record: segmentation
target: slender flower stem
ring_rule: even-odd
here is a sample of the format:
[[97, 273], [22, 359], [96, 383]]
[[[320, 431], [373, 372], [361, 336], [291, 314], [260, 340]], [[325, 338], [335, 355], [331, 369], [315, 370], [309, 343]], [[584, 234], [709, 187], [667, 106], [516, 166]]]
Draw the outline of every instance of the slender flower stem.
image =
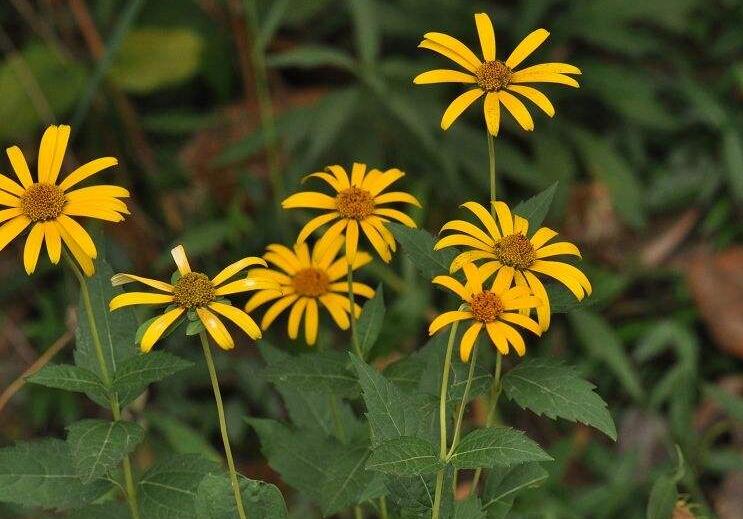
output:
[[[502, 362], [502, 354], [497, 351], [496, 364], [493, 381], [491, 388], [491, 395], [489, 403], [489, 408], [486, 420], [486, 429], [492, 426], [494, 421], [498, 402], [502, 387], [501, 384]], [[478, 468], [474, 475], [471, 487], [471, 494], [475, 494], [483, 468]]]
[[221, 393], [211, 351], [210, 343], [205, 331], [203, 329], [199, 334], [212, 385], [215, 400], [217, 408], [221, 434], [226, 458], [228, 465], [231, 484], [233, 491], [238, 514], [241, 519], [246, 519], [247, 517], [242, 500], [237, 474], [229, 440], [227, 425]]
[[461, 428], [464, 414], [467, 404], [469, 393], [474, 375], [477, 357], [477, 345], [476, 343], [471, 355], [470, 365], [469, 367], [468, 376], [462, 397], [457, 418], [455, 425], [453, 440], [447, 455], [447, 459], [451, 457], [459, 442], [461, 433]]
[[[452, 325], [448, 340], [443, 369], [440, 391], [439, 414], [440, 436], [440, 447], [439, 456], [442, 463], [446, 462], [447, 454], [447, 418], [446, 407], [449, 377], [451, 366], [451, 359], [459, 323], [459, 320]], [[432, 511], [432, 519], [439, 519], [440, 513], [445, 468], [437, 472], [434, 501]]]
[[492, 204], [496, 199], [496, 173], [495, 158], [494, 137], [490, 133], [486, 131], [488, 144], [489, 164], [490, 190], [491, 210], [494, 214], [494, 209], [492, 208]]
[[363, 360], [364, 358], [364, 354], [360, 346], [356, 332], [355, 304], [355, 300], [353, 290], [353, 274], [352, 265], [349, 263], [347, 274], [348, 296], [350, 307], [350, 332], [352, 345], [357, 355]]
[[387, 507], [386, 498], [387, 497], [383, 496], [379, 498], [380, 508], [381, 519], [389, 519]]
[[[94, 312], [86, 279], [75, 262], [63, 248], [63, 257], [77, 279], [79, 284], [84, 308], [88, 322], [95, 352], [103, 383], [108, 389], [111, 385], [112, 379], [104, 356], [103, 349], [95, 318]], [[130, 458], [127, 454], [122, 461], [126, 491], [126, 497], [132, 519], [140, 519], [136, 487]], [[121, 421], [121, 410], [115, 392], [110, 401], [110, 407], [114, 421]]]

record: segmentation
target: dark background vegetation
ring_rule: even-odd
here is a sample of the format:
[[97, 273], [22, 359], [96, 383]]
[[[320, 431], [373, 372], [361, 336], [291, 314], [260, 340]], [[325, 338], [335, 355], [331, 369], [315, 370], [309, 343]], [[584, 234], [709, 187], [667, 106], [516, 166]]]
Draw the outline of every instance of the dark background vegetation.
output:
[[[245, 16], [246, 5], [237, 0], [5, 0], [0, 7], [0, 143], [19, 145], [33, 158], [46, 123], [72, 123], [75, 136], [64, 169], [99, 156], [115, 155], [121, 166], [98, 178], [130, 188], [132, 216], [125, 223], [107, 227], [106, 254], [115, 267], [167, 278], [173, 268], [167, 251], [180, 242], [207, 273], [241, 256], [261, 254], [265, 243], [291, 242], [306, 214], [278, 212], [278, 200], [297, 189], [300, 176], [329, 164], [362, 161], [377, 167], [399, 167], [409, 173], [402, 184], [424, 201], [414, 218], [432, 232], [456, 214], [461, 201], [487, 199], [487, 152], [481, 110], [472, 109], [445, 134], [439, 130], [439, 118], [458, 86], [413, 87], [411, 77], [424, 70], [449, 66], [444, 59], [415, 48], [425, 31], [453, 34], [477, 49], [473, 13], [486, 10], [493, 18], [501, 57], [532, 29], [545, 26], [553, 34], [530, 61], [567, 61], [582, 68], [581, 90], [545, 86], [558, 111], [553, 120], [534, 110], [536, 130], [526, 135], [508, 117], [496, 144], [500, 197], [514, 204], [559, 180], [557, 197], [547, 223], [580, 245], [596, 293], [581, 310], [557, 317], [546, 339], [530, 342], [530, 354], [556, 356], [580, 368], [609, 404], [620, 432], [616, 445], [590, 429], [540, 418], [503, 403], [505, 420], [525, 429], [554, 455], [549, 483], [518, 503], [518, 516], [553, 518], [642, 518], [652, 481], [675, 468], [674, 444], [681, 446], [687, 469], [680, 488], [699, 515], [737, 519], [743, 509], [743, 266], [741, 211], [743, 200], [743, 6], [739, 0], [533, 0], [498, 2], [435, 0], [276, 0], [259, 2], [253, 19]], [[58, 339], [68, 344], [74, 285], [45, 259], [39, 273], [27, 279], [20, 263], [21, 244], [13, 243], [0, 257], [0, 390], [9, 385]], [[197, 368], [157, 386], [133, 407], [134, 417], [148, 429], [148, 442], [137, 451], [136, 466], [147, 467], [161, 449], [220, 455], [206, 370]], [[241, 419], [245, 415], [282, 417], [282, 403], [260, 376], [262, 360], [245, 337], [235, 352], [218, 356], [241, 472], [279, 483], [296, 517], [308, 517], [307, 505], [279, 480], [262, 459], [256, 436]], [[380, 365], [423, 344], [426, 324], [444, 301], [400, 253], [389, 267], [376, 262], [365, 274], [370, 283], [384, 282], [388, 309], [386, 329], [374, 352]], [[101, 412], [79, 395], [26, 385], [0, 411], [0, 445], [47, 435], [61, 436], [71, 420]], [[161, 346], [199, 361], [197, 343], [177, 335]], [[273, 344], [303, 350], [304, 343], [288, 344], [282, 319], [267, 336]], [[320, 341], [343, 349], [346, 340], [326, 321]], [[261, 126], [270, 102], [276, 119]], [[64, 345], [55, 360], [71, 357], [71, 345]], [[0, 505], [1, 518], [20, 514]], [[484, 421], [482, 405], [469, 418]], [[268, 91], [260, 73], [265, 62]]]

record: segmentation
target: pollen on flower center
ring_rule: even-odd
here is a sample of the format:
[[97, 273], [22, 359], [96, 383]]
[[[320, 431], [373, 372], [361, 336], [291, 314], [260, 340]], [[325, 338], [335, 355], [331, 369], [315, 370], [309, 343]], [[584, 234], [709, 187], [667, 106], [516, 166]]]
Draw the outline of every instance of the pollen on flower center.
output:
[[173, 286], [174, 302], [181, 307], [189, 309], [204, 306], [213, 301], [215, 297], [215, 288], [209, 277], [201, 273], [191, 272], [184, 275]]
[[292, 282], [294, 288], [297, 294], [308, 297], [317, 297], [326, 293], [329, 289], [330, 281], [328, 276], [325, 271], [315, 268], [305, 268], [296, 272], [293, 277]]
[[488, 92], [498, 91], [508, 85], [513, 73], [511, 69], [498, 59], [494, 61], [487, 61], [482, 64], [476, 72], [477, 83], [482, 89]]
[[60, 188], [53, 184], [41, 183], [36, 183], [31, 186], [21, 195], [20, 200], [21, 209], [26, 216], [33, 222], [47, 221], [55, 219], [62, 213], [66, 200], [64, 193]]
[[527, 237], [520, 233], [506, 236], [499, 240], [494, 247], [494, 253], [496, 257], [502, 264], [520, 269], [525, 269], [531, 266], [537, 257], [533, 246]]
[[353, 186], [338, 193], [336, 197], [336, 206], [339, 213], [342, 217], [361, 220], [372, 214], [375, 208], [374, 199], [369, 191]]
[[500, 298], [495, 294], [488, 291], [484, 291], [473, 296], [470, 302], [470, 309], [475, 319], [484, 323], [488, 323], [496, 320], [499, 315], [504, 311], [504, 307]]

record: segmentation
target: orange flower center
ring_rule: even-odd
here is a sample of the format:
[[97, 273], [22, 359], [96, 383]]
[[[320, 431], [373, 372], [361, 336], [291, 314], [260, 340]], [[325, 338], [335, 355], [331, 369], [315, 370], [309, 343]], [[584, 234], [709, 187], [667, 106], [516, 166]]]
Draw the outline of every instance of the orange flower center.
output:
[[55, 185], [46, 183], [35, 183], [26, 190], [20, 198], [20, 205], [23, 212], [32, 222], [41, 222], [55, 219], [62, 213], [66, 200], [65, 196], [62, 190]]
[[180, 307], [188, 309], [205, 306], [214, 300], [215, 296], [215, 288], [209, 277], [201, 273], [191, 272], [184, 275], [173, 286], [174, 302]]
[[342, 217], [351, 219], [362, 220], [372, 214], [375, 208], [374, 198], [369, 191], [353, 186], [338, 193], [336, 197], [336, 206], [339, 213]]
[[513, 73], [511, 69], [498, 59], [494, 61], [487, 61], [482, 64], [476, 72], [477, 82], [481, 89], [488, 92], [498, 91], [505, 87], [509, 84]]
[[292, 280], [293, 287], [298, 295], [309, 297], [318, 297], [328, 292], [330, 281], [328, 276], [325, 271], [315, 268], [304, 268], [295, 273]]
[[526, 269], [530, 267], [536, 259], [536, 254], [533, 246], [529, 240], [521, 233], [517, 234], [506, 236], [499, 240], [494, 247], [494, 253], [496, 257], [502, 264], [520, 269]]
[[494, 322], [500, 314], [504, 311], [504, 307], [500, 298], [495, 294], [488, 291], [484, 291], [473, 296], [470, 302], [471, 311], [475, 319], [484, 323]]

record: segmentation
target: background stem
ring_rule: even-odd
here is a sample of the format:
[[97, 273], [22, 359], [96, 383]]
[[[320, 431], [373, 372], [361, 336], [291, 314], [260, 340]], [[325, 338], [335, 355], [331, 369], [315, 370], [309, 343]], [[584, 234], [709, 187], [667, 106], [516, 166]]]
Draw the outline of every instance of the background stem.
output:
[[350, 306], [350, 332], [353, 349], [361, 359], [364, 360], [364, 355], [357, 338], [356, 333], [355, 303], [355, 299], [353, 291], [353, 272], [351, 264], [349, 264], [347, 273], [348, 295]]

